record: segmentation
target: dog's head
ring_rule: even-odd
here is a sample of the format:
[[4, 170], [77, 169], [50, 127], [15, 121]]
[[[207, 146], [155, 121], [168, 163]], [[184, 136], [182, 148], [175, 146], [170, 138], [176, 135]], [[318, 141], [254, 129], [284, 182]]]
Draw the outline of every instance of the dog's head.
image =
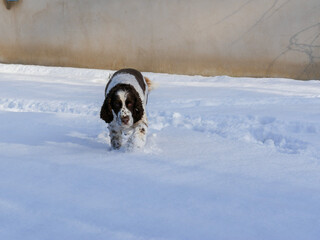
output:
[[144, 111], [142, 104], [141, 98], [140, 98], [138, 93], [132, 85], [126, 84], [119, 84], [112, 88], [107, 95], [101, 108], [100, 115], [101, 119], [102, 119], [107, 123], [111, 123], [114, 119], [117, 123], [117, 124], [125, 128], [127, 128], [131, 126], [142, 118]]

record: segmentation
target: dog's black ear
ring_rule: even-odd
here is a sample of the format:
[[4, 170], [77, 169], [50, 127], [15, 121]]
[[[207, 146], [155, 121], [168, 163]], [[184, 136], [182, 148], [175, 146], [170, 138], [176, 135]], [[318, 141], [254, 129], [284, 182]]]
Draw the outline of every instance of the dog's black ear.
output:
[[132, 114], [134, 122], [135, 123], [140, 120], [141, 120], [144, 113], [144, 111], [141, 99], [137, 93], [136, 95], [136, 99]]
[[105, 99], [103, 104], [101, 108], [100, 114], [100, 118], [106, 122], [106, 123], [110, 123], [113, 119], [113, 115], [111, 105], [111, 99], [108, 95]]

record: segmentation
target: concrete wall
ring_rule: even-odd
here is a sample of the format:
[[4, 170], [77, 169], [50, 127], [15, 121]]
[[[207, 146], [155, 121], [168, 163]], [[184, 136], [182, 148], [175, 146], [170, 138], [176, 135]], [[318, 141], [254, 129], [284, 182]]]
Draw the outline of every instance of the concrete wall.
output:
[[320, 0], [156, 0], [21, 0], [8, 10], [3, 2], [0, 2], [0, 62], [97, 68], [114, 69], [125, 67], [135, 67], [142, 71], [163, 72], [189, 74], [247, 76], [289, 77], [299, 79], [320, 79]]

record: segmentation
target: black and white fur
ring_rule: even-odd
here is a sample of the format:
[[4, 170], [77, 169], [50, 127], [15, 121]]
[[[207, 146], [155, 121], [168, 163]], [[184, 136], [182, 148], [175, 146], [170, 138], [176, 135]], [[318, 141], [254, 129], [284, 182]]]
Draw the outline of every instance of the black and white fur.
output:
[[149, 89], [151, 85], [150, 80], [145, 77], [138, 71], [134, 69], [121, 69], [113, 74], [105, 89], [105, 99], [100, 112], [100, 118], [104, 120], [108, 124], [109, 134], [111, 142], [111, 147], [114, 149], [126, 148], [128, 151], [136, 148], [141, 148], [145, 145], [148, 126], [146, 112], [146, 106], [148, 98]]

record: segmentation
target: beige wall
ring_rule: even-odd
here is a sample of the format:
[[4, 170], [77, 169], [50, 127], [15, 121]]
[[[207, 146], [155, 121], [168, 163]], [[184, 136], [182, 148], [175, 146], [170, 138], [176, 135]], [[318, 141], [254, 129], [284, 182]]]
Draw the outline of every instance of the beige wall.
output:
[[10, 11], [0, 1], [0, 62], [97, 68], [114, 69], [125, 67], [135, 67], [142, 71], [163, 72], [187, 74], [245, 76], [258, 76], [287, 77], [299, 79], [320, 79], [320, 0], [314, 0], [149, 0], [21, 0], [16, 4], [12, 4]]

